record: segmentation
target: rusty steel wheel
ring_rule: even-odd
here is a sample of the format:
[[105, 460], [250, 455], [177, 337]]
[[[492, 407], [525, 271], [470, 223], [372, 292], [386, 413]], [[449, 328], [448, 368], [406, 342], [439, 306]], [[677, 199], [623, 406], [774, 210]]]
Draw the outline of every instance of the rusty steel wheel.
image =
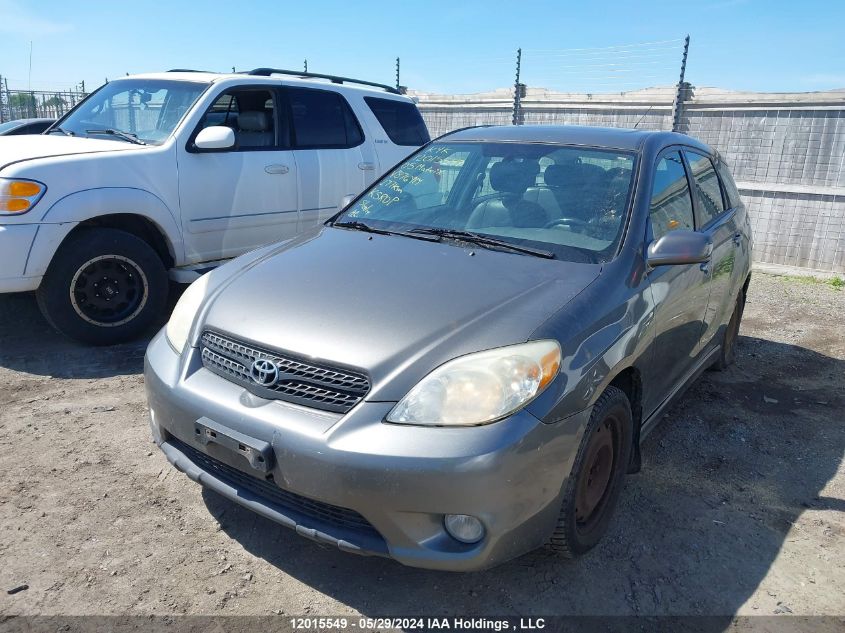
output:
[[619, 437], [621, 433], [619, 420], [610, 415], [601, 423], [596, 426], [595, 431], [591, 433], [585, 454], [584, 467], [579, 475], [576, 487], [576, 503], [575, 512], [576, 524], [580, 530], [588, 530], [600, 515], [607, 498], [607, 492], [618, 454]]
[[739, 331], [744, 310], [745, 302], [745, 298], [744, 293], [740, 293], [735, 304], [734, 310], [728, 323], [725, 330], [719, 356], [713, 366], [713, 368], [719, 371], [725, 370], [735, 362], [737, 341], [739, 337]]
[[598, 542], [606, 530], [614, 510], [631, 454], [633, 431], [633, 422], [630, 403], [625, 393], [617, 387], [612, 386], [607, 388], [594, 405], [573, 465], [571, 473], [564, 486], [562, 504], [556, 527], [548, 543], [548, 548], [554, 552], [572, 558], [589, 550]]

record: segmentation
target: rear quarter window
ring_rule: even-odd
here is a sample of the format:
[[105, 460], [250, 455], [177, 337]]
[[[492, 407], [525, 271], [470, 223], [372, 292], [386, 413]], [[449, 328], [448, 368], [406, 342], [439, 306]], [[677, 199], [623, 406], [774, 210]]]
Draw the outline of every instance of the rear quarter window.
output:
[[430, 141], [430, 136], [426, 126], [416, 106], [410, 102], [372, 97], [365, 97], [365, 101], [392, 142], [397, 145], [410, 146], [420, 146]]
[[721, 159], [716, 162], [716, 168], [722, 184], [725, 197], [729, 208], [735, 208], [741, 204], [741, 198], [735, 182], [727, 166]]

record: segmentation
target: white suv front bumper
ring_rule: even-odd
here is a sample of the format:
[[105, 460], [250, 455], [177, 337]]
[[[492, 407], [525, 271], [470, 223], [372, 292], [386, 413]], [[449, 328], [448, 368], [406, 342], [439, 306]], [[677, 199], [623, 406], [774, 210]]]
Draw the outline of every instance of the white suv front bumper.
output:
[[40, 228], [39, 224], [14, 224], [12, 225], [0, 225], [0, 293], [17, 292], [36, 290], [40, 283], [43, 276], [26, 276], [27, 264], [35, 238]]

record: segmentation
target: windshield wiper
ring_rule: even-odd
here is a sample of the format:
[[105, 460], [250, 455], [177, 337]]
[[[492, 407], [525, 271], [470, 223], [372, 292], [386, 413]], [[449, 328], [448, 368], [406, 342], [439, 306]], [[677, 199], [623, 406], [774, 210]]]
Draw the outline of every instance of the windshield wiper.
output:
[[384, 235], [397, 235], [417, 239], [421, 239], [429, 241], [437, 241], [438, 237], [431, 237], [424, 234], [414, 234], [414, 232], [405, 232], [383, 229], [374, 227], [366, 223], [357, 220], [355, 221], [332, 222], [331, 226], [342, 228], [346, 228]]
[[504, 249], [524, 254], [550, 259], [555, 257], [553, 252], [515, 244], [489, 236], [483, 234], [467, 231], [451, 229], [428, 227], [411, 229], [410, 233], [415, 233], [436, 236], [442, 238], [453, 239], [466, 242], [493, 249]]
[[86, 131], [87, 134], [98, 134], [114, 136], [135, 144], [146, 145], [146, 143], [140, 139], [135, 134], [129, 133], [114, 129], [91, 129]]
[[75, 133], [71, 131], [63, 129], [64, 128], [58, 127], [53, 127], [46, 132], [47, 134], [51, 134], [55, 132], [59, 132], [67, 136], [75, 136]]

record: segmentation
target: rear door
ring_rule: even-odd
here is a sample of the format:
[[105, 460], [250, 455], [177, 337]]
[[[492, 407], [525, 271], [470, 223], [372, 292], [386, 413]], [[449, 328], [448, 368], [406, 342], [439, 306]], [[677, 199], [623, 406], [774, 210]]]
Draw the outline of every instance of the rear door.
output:
[[[706, 264], [659, 266], [649, 272], [649, 281], [654, 304], [654, 339], [649, 380], [655, 389], [647, 390], [644, 413], [649, 416], [674, 390], [692, 369], [698, 357], [699, 344], [703, 330], [710, 286], [710, 266]], [[672, 230], [695, 230], [694, 210], [691, 189], [681, 152], [677, 147], [665, 150], [658, 156], [652, 187], [647, 243], [656, 240]]]
[[715, 167], [710, 157], [694, 150], [688, 149], [684, 152], [692, 179], [696, 223], [700, 231], [710, 236], [713, 244], [713, 252], [711, 260], [711, 288], [705, 320], [705, 327], [701, 340], [702, 347], [708, 344], [718, 332], [720, 327], [728, 322], [734, 307], [736, 292], [736, 259], [738, 248], [741, 244], [741, 237], [736, 222], [736, 209], [727, 206]]
[[[267, 86], [246, 86], [225, 91], [217, 98], [186, 145], [178, 148], [179, 186], [182, 221], [187, 261], [191, 263], [230, 258], [262, 245], [294, 236], [297, 232], [298, 212], [296, 163], [290, 146], [287, 122], [275, 90]], [[237, 143], [234, 148], [220, 151], [202, 152], [193, 147], [193, 138], [203, 128], [211, 125], [230, 126], [235, 132]]]
[[299, 229], [303, 230], [320, 224], [337, 211], [338, 205], [345, 195], [360, 193], [371, 180], [374, 172], [371, 153], [364, 153], [364, 133], [351, 108], [344, 97], [336, 91], [288, 86], [285, 90], [292, 123], [292, 137], [298, 180]]

